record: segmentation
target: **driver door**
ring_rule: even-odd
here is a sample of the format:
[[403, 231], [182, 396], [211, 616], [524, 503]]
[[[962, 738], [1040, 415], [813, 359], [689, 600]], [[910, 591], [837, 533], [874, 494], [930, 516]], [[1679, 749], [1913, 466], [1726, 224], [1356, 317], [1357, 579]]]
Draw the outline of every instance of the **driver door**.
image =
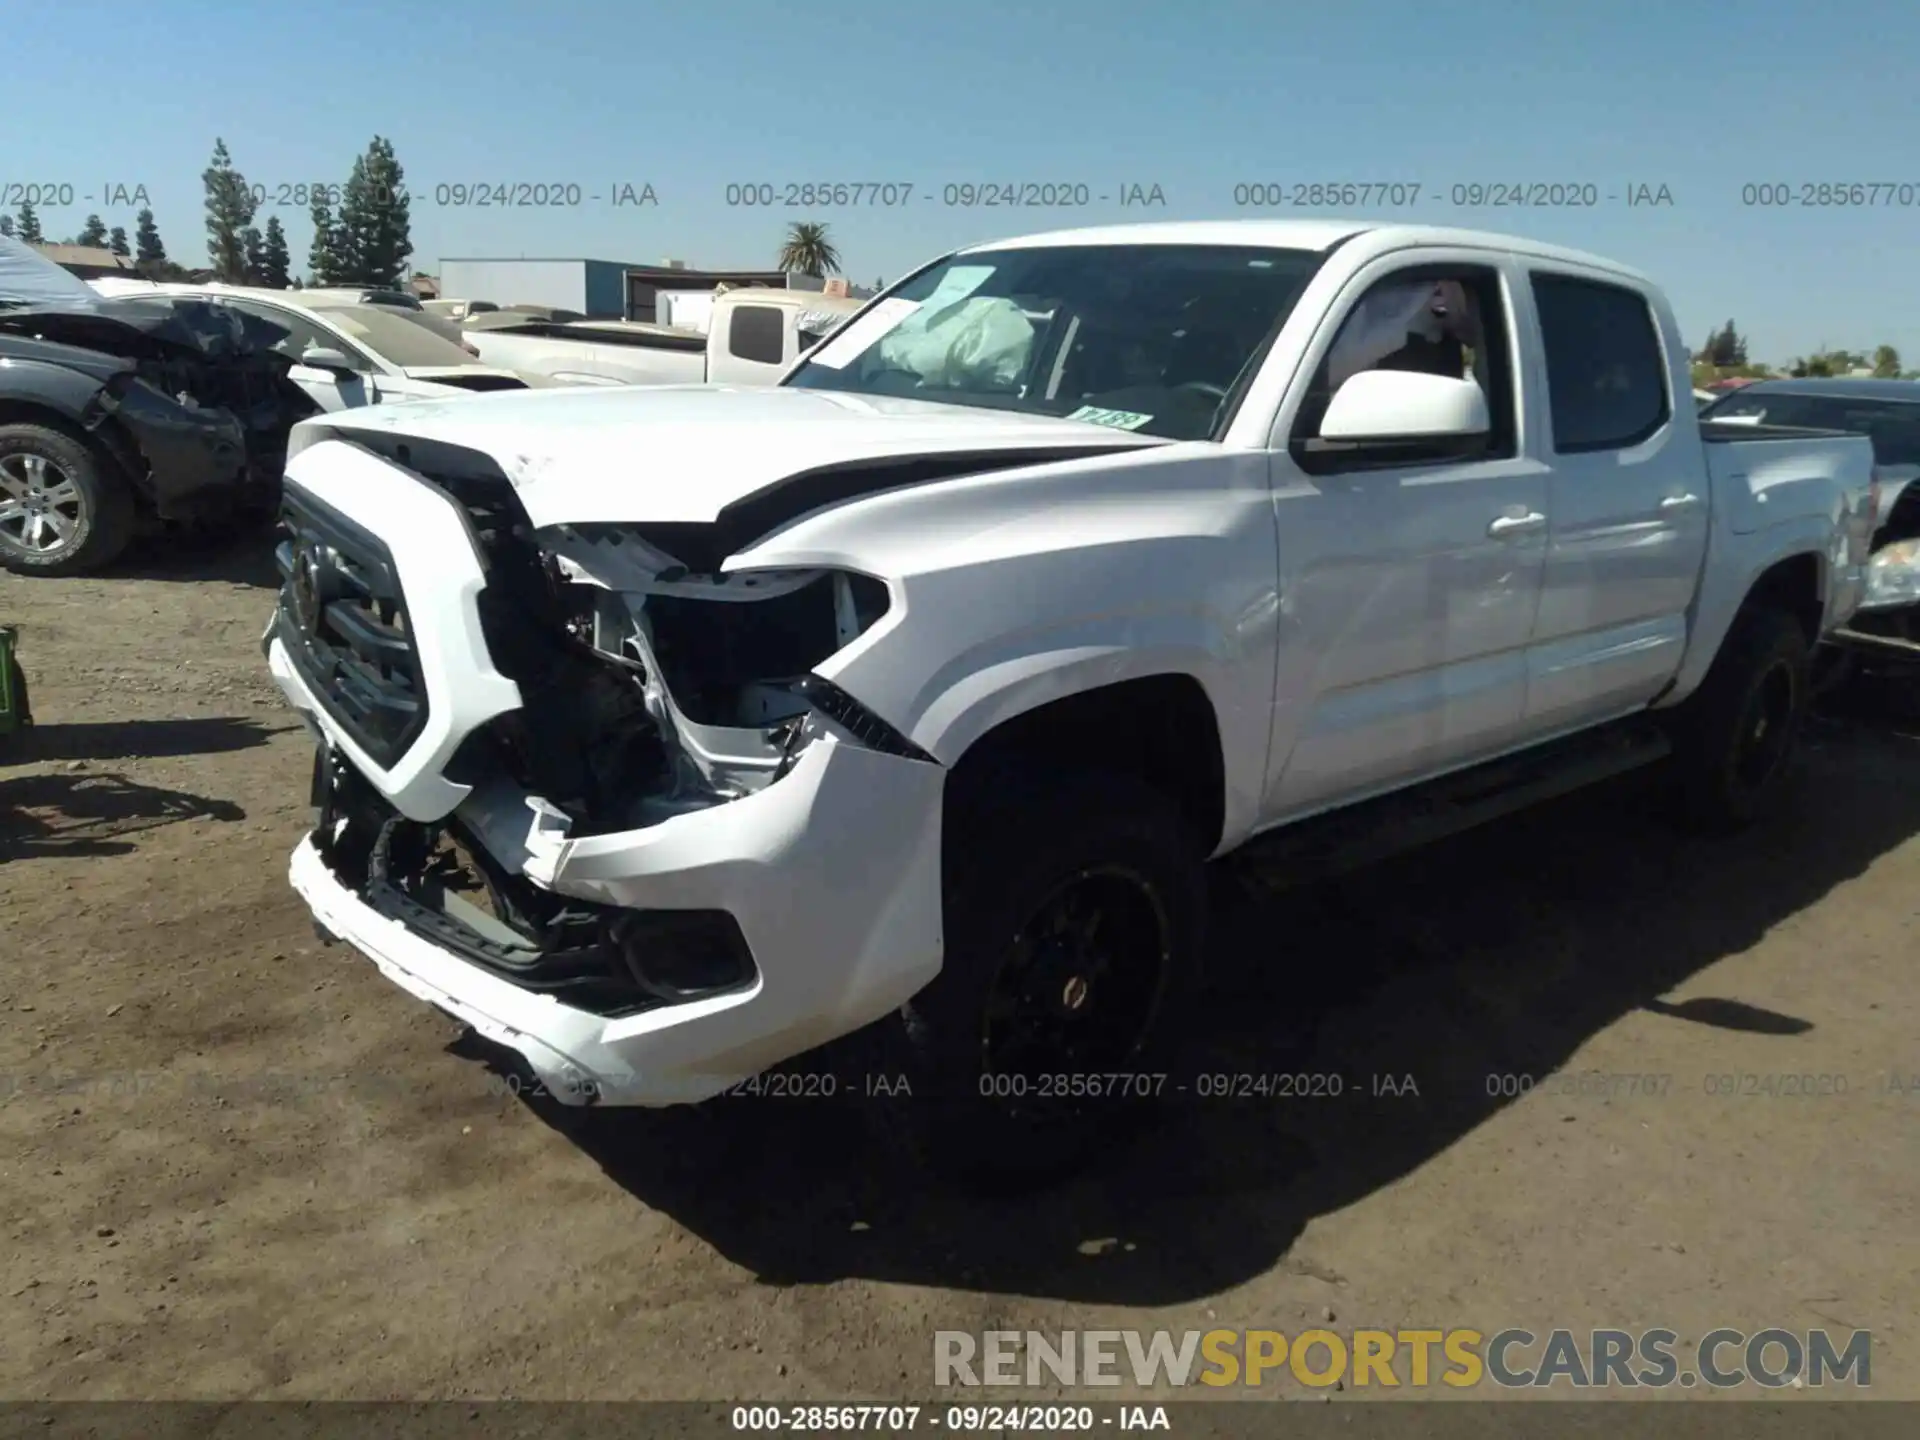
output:
[[[1481, 252], [1428, 251], [1381, 261], [1363, 271], [1336, 302], [1281, 413], [1271, 457], [1281, 600], [1278, 667], [1264, 815], [1270, 821], [1330, 807], [1473, 762], [1517, 744], [1524, 715], [1529, 644], [1547, 556], [1548, 469], [1528, 452], [1512, 292], [1517, 276]], [[1477, 455], [1401, 451], [1394, 457], [1309, 452], [1329, 395], [1331, 352], [1352, 353], [1351, 336], [1341, 333], [1364, 298], [1375, 295], [1366, 316], [1382, 309], [1376, 288], [1442, 280], [1459, 281], [1481, 343], [1470, 350], [1471, 372], [1487, 397], [1491, 430]]]

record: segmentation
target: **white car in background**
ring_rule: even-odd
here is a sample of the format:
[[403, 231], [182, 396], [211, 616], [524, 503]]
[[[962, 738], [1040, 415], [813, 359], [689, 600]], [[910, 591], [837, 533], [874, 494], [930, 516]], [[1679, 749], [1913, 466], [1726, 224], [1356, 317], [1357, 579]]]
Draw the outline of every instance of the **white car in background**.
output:
[[530, 380], [507, 369], [480, 364], [471, 350], [442, 334], [419, 312], [357, 302], [345, 294], [264, 289], [222, 285], [161, 284], [107, 279], [89, 283], [102, 294], [173, 294], [213, 300], [270, 322], [289, 333], [278, 349], [297, 363], [290, 376], [326, 413], [409, 400], [450, 398], [464, 393], [530, 389]]
[[420, 308], [427, 313], [452, 321], [464, 321], [482, 314], [498, 312], [502, 307], [492, 301], [439, 298], [420, 302]]

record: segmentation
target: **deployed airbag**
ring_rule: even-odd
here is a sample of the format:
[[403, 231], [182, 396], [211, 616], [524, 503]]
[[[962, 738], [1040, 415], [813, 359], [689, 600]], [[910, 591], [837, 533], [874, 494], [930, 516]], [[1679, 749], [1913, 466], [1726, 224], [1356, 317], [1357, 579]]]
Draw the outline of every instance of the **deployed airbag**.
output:
[[1004, 298], [972, 298], [942, 308], [923, 307], [883, 338], [878, 349], [883, 365], [916, 375], [924, 387], [980, 391], [1013, 390], [1025, 369], [1035, 336], [1034, 327], [1016, 303]]

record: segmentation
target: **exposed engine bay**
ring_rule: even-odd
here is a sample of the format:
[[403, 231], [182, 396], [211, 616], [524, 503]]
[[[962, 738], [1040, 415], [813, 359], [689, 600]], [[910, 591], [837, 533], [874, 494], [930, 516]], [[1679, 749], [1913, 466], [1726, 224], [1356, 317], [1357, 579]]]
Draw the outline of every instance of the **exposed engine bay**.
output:
[[[486, 578], [477, 596], [481, 633], [494, 668], [518, 687], [522, 703], [470, 731], [444, 767], [445, 778], [471, 790], [453, 813], [432, 824], [404, 818], [338, 755], [323, 749], [315, 771], [316, 839], [329, 864], [383, 913], [518, 985], [611, 1016], [748, 985], [754, 964], [735, 918], [723, 910], [627, 910], [551, 889], [558, 841], [631, 831], [749, 796], [777, 781], [826, 735], [931, 763], [931, 758], [813, 671], [888, 613], [889, 589], [876, 578], [839, 569], [696, 574], [631, 527], [532, 527], [510, 481], [475, 452], [418, 441], [370, 436], [363, 448], [404, 467], [460, 506]], [[333, 717], [364, 740], [405, 747], [406, 723], [378, 717], [425, 713], [404, 595], [383, 587], [392, 567], [377, 538], [338, 524], [327, 540], [314, 529], [322, 507], [298, 489], [288, 494], [278, 634]], [[333, 580], [315, 585], [307, 566], [321, 550]]]
[[455, 472], [416, 460], [409, 445], [370, 440], [367, 447], [407, 465], [463, 506], [486, 561], [487, 583], [479, 598], [482, 628], [496, 668], [520, 687], [525, 704], [474, 732], [449, 768], [449, 777], [478, 786], [493, 771], [556, 808], [574, 837], [633, 829], [749, 794], [785, 775], [805, 746], [834, 728], [866, 745], [923, 758], [916, 748], [812, 671], [867, 630], [889, 609], [888, 588], [874, 577], [836, 569], [698, 575], [630, 527], [530, 527], [510, 482], [480, 463]]

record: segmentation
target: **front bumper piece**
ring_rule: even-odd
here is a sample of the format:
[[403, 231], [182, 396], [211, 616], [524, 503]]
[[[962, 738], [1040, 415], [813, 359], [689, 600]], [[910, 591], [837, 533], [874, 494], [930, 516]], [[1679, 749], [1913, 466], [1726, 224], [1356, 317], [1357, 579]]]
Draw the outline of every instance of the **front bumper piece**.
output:
[[1828, 642], [1871, 666], [1893, 669], [1920, 668], [1920, 642], [1912, 637], [1920, 628], [1920, 607], [1907, 607], [1856, 612], [1851, 621], [1828, 636]]
[[639, 910], [725, 910], [737, 921], [759, 973], [748, 989], [609, 1018], [516, 985], [376, 907], [328, 864], [312, 835], [293, 854], [288, 877], [323, 928], [371, 958], [387, 978], [522, 1056], [549, 1092], [565, 1103], [658, 1106], [697, 1102], [891, 1012], [934, 977], [940, 964], [939, 768], [826, 739], [809, 748], [789, 775], [755, 795], [636, 831], [563, 841], [551, 890], [600, 904]]

